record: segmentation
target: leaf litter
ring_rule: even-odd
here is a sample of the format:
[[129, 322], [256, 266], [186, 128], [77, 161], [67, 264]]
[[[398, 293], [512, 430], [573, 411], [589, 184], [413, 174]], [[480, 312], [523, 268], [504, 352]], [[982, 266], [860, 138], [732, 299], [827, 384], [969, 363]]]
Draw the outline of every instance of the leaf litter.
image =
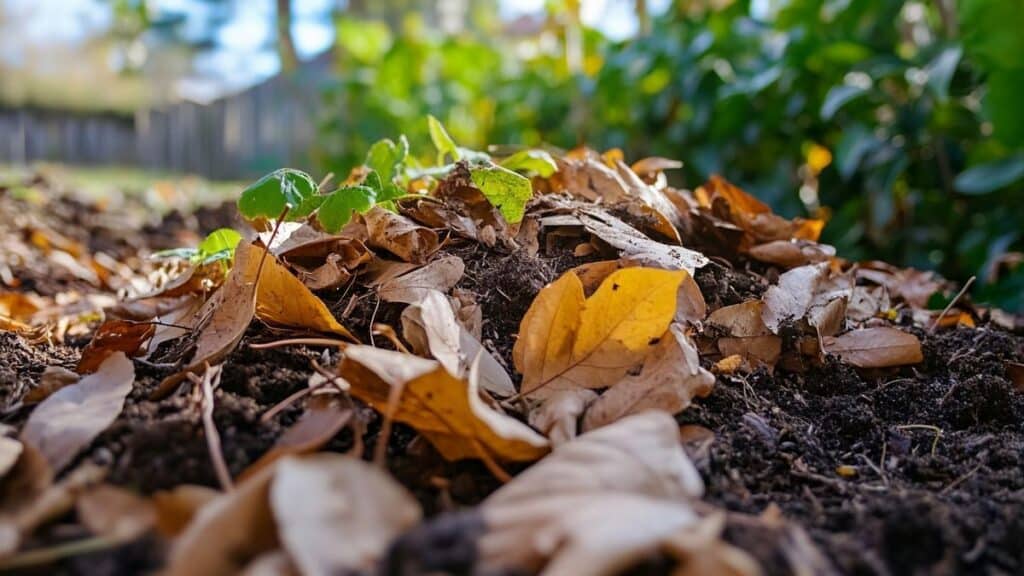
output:
[[[134, 229], [75, 228], [72, 209], [96, 215], [111, 210], [64, 199], [39, 181], [48, 210], [0, 194], [0, 207], [25, 217], [0, 223], [4, 244], [0, 386], [0, 567], [57, 566], [65, 573], [91, 573], [92, 560], [103, 559], [121, 572], [323, 574], [517, 573], [580, 574], [1014, 573], [1024, 567], [1017, 541], [1024, 484], [1018, 471], [1024, 446], [1020, 323], [959, 297], [941, 314], [926, 307], [934, 293], [950, 297], [958, 288], [929, 273], [845, 260], [818, 240], [823, 220], [785, 218], [718, 176], [692, 191], [671, 187], [661, 173], [678, 165], [660, 157], [627, 164], [621, 151], [521, 152], [505, 160], [460, 148], [433, 125], [444, 165], [427, 177], [410, 175], [401, 146], [380, 145], [337, 191], [319, 191], [298, 171], [279, 172], [247, 190], [241, 208], [260, 233], [229, 234], [224, 227], [239, 227], [234, 205], [206, 211], [200, 230], [170, 215], [152, 225], [147, 207], [121, 207]], [[194, 258], [206, 246], [217, 254], [208, 264]]]

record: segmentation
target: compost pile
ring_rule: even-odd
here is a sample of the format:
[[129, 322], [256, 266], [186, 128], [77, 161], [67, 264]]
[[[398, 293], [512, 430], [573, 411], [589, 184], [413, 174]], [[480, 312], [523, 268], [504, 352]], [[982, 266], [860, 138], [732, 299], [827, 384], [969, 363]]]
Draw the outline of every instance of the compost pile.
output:
[[546, 574], [1018, 574], [1024, 571], [1024, 355], [1018, 318], [979, 306], [935, 274], [846, 259], [818, 240], [823, 220], [782, 218], [757, 199], [717, 176], [692, 191], [673, 188], [664, 174], [679, 164], [660, 157], [626, 163], [621, 152], [524, 150], [503, 158], [455, 147], [439, 125], [432, 125], [439, 166], [423, 167], [407, 157], [405, 142], [381, 141], [338, 187], [289, 169], [270, 174], [224, 206], [154, 218], [139, 197], [114, 204], [82, 203], [40, 179], [0, 189], [0, 570], [44, 574]]

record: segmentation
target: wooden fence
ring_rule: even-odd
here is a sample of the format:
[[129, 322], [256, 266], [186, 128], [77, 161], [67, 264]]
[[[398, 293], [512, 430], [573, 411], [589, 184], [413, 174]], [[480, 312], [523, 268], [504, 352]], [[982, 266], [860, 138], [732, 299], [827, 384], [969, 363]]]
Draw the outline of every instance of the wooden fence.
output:
[[91, 114], [39, 109], [0, 109], [0, 163], [23, 164], [45, 161], [84, 165], [124, 165], [162, 171], [197, 174], [212, 179], [250, 178], [282, 166], [312, 169], [310, 153], [316, 130], [315, 119], [320, 104], [318, 84], [310, 81], [311, 70], [302, 74], [288, 78], [278, 76], [239, 94], [205, 105], [185, 102], [165, 108], [139, 111], [133, 115]]

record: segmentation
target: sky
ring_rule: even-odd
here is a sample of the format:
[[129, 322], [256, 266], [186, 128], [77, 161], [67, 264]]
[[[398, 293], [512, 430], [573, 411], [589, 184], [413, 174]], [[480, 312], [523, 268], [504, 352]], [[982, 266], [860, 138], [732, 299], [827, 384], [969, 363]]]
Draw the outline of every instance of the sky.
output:
[[[214, 49], [205, 52], [192, 63], [194, 70], [178, 79], [177, 86], [180, 96], [193, 100], [204, 101], [245, 88], [275, 74], [280, 66], [273, 45], [274, 33], [274, 0], [232, 0], [232, 16], [216, 35]], [[18, 67], [49, 46], [74, 47], [102, 33], [112, 25], [112, 0], [0, 0], [0, 25], [7, 23], [13, 30], [0, 30], [0, 62], [8, 66]], [[335, 39], [330, 12], [339, 1], [344, 5], [345, 0], [293, 0], [293, 35], [300, 58], [309, 58], [329, 48]], [[584, 24], [600, 29], [612, 38], [627, 38], [638, 29], [633, 0], [582, 0], [582, 17]], [[188, 14], [183, 33], [200, 35], [204, 14], [212, 8], [202, 0], [150, 0], [152, 5], [168, 11]], [[546, 0], [499, 0], [500, 15], [506, 19], [543, 12]], [[650, 9], [656, 13], [665, 10], [671, 0], [649, 1]], [[33, 66], [39, 66], [39, 58], [33, 58]]]

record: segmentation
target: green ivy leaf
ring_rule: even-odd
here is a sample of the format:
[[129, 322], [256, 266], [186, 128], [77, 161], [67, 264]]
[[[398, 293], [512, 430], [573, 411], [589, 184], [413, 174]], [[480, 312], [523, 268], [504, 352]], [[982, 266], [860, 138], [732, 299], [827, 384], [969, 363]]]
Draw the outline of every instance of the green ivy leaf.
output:
[[492, 164], [471, 168], [471, 177], [473, 181], [490, 203], [498, 209], [508, 222], [513, 223], [521, 221], [523, 217], [526, 203], [530, 200], [533, 194], [532, 187], [529, 179], [506, 168]]
[[327, 232], [334, 233], [340, 231], [342, 227], [350, 221], [353, 211], [364, 213], [374, 206], [377, 199], [377, 193], [373, 188], [364, 185], [341, 188], [331, 194], [326, 196], [317, 214], [318, 219], [321, 225]]
[[446, 155], [450, 154], [453, 160], [457, 161], [461, 159], [461, 154], [459, 149], [444, 127], [439, 120], [432, 115], [428, 115], [428, 127], [431, 139], [438, 152], [439, 158], [439, 164], [444, 164], [444, 159]]
[[287, 205], [290, 209], [286, 219], [293, 220], [304, 218], [316, 210], [321, 201], [317, 194], [317, 185], [309, 175], [301, 171], [287, 168], [283, 168], [270, 173], [245, 189], [238, 200], [238, 211], [247, 219], [252, 220], [260, 218], [270, 219], [279, 217]]
[[1018, 154], [1007, 158], [975, 166], [959, 174], [954, 181], [954, 188], [963, 194], [976, 195], [985, 195], [1010, 185], [1024, 177], [1024, 154]]
[[557, 165], [555, 161], [549, 153], [545, 151], [537, 149], [526, 149], [518, 152], [504, 159], [500, 164], [504, 168], [515, 171], [531, 171], [545, 178], [550, 177], [553, 173], [557, 171]]
[[400, 174], [408, 154], [408, 141], [403, 134], [397, 144], [389, 139], [382, 139], [373, 144], [368, 152], [365, 164], [379, 175], [380, 180], [386, 184], [392, 182], [396, 176]]

